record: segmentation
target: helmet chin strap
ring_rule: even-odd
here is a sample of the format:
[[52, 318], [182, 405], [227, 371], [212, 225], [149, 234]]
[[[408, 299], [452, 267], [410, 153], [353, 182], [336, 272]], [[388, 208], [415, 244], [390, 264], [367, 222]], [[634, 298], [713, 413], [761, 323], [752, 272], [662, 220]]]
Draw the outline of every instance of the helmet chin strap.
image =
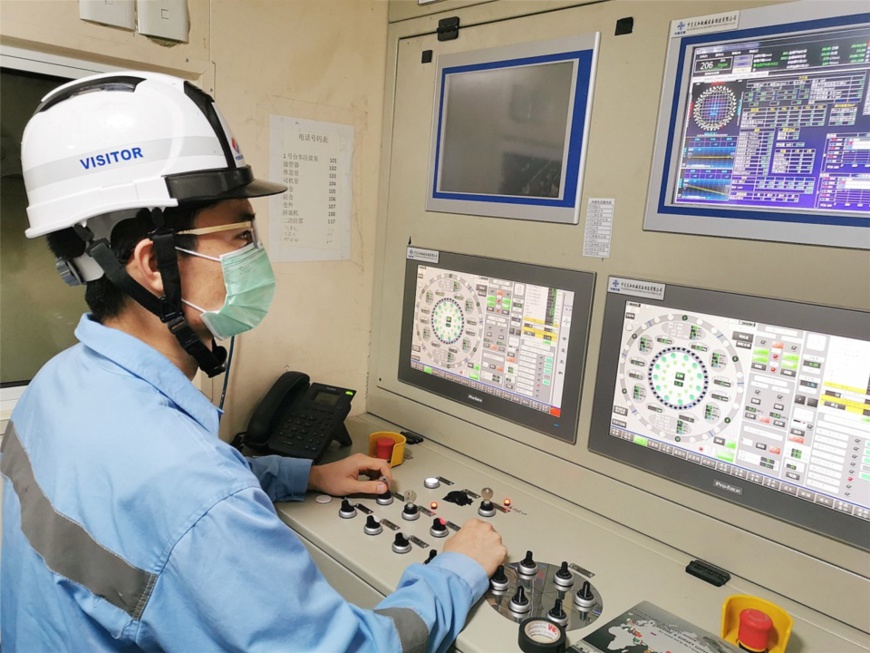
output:
[[159, 317], [187, 353], [194, 358], [198, 366], [211, 378], [225, 371], [226, 349], [216, 344], [213, 339], [211, 349], [206, 347], [187, 322], [182, 310], [180, 276], [178, 268], [173, 231], [164, 225], [163, 215], [161, 209], [152, 209], [151, 216], [156, 228], [147, 236], [154, 242], [158, 268], [164, 285], [164, 295], [158, 298], [132, 278], [114, 254], [107, 239], [97, 239], [88, 227], [80, 224], [75, 226], [76, 232], [86, 244], [86, 252], [100, 265], [110, 282], [132, 298], [150, 312]]

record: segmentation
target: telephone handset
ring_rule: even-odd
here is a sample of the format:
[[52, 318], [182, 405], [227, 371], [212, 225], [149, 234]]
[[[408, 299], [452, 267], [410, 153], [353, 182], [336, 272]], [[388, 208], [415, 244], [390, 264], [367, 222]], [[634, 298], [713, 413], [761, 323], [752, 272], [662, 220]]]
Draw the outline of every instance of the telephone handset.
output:
[[311, 383], [309, 376], [300, 372], [286, 372], [278, 378], [251, 417], [244, 439], [244, 444], [254, 450], [317, 461], [322, 457], [331, 441], [336, 438], [342, 446], [349, 446], [351, 441], [344, 422], [356, 391], [317, 383]]

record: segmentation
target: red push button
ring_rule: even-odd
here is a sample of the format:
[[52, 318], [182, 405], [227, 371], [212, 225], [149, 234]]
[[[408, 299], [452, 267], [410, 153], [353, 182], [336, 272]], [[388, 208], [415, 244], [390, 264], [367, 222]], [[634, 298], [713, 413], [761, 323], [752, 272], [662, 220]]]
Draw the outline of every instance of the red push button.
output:
[[755, 653], [761, 653], [768, 650], [769, 632], [773, 627], [773, 623], [770, 617], [765, 613], [755, 609], [744, 609], [740, 613], [737, 639], [742, 648]]

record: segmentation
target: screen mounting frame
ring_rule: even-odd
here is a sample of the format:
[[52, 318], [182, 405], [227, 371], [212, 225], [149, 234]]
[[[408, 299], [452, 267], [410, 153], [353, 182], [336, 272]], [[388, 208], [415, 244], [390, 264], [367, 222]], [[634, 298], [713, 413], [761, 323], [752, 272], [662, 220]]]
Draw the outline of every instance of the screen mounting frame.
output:
[[[426, 211], [432, 211], [570, 224], [578, 224], [585, 156], [591, 112], [598, 46], [601, 34], [596, 32], [546, 41], [518, 44], [461, 53], [439, 55], [437, 62], [426, 205]], [[446, 124], [445, 104], [448, 99], [447, 87], [450, 76], [470, 73], [528, 67], [557, 62], [572, 62], [574, 66], [561, 171], [561, 196], [555, 198], [475, 192], [442, 191], [441, 184]]]
[[[405, 267], [398, 372], [398, 381], [474, 409], [572, 444], [576, 442], [581, 393], [586, 360], [595, 282], [595, 273], [440, 251], [409, 247]], [[560, 414], [556, 417], [485, 392], [471, 392], [469, 387], [413, 368], [411, 362], [418, 270], [419, 266], [430, 266], [462, 274], [487, 276], [498, 279], [574, 292]]]
[[644, 222], [644, 230], [821, 245], [847, 248], [870, 249], [870, 217], [842, 211], [795, 212], [734, 206], [713, 207], [674, 203], [673, 196], [679, 176], [680, 149], [683, 136], [682, 128], [692, 76], [690, 65], [695, 48], [742, 42], [752, 39], [816, 33], [851, 27], [870, 28], [870, 13], [862, 12], [860, 4], [850, 0], [827, 0], [823, 3], [803, 0], [785, 5], [776, 5], [733, 12], [737, 16], [738, 26], [681, 35], [678, 25], [704, 18], [673, 21], [665, 67]]
[[[663, 300], [619, 292], [611, 276], [608, 285], [588, 445], [590, 452], [603, 455], [617, 462], [774, 518], [870, 552], [870, 521], [844, 514], [803, 499], [742, 479], [723, 469], [704, 466], [685, 458], [666, 454], [610, 434], [614, 398], [619, 373], [626, 303], [631, 302], [661, 307], [665, 310], [693, 312], [786, 327], [863, 340], [870, 334], [870, 314], [864, 311], [675, 285], [666, 285]], [[710, 514], [714, 519], [722, 518], [717, 514]]]

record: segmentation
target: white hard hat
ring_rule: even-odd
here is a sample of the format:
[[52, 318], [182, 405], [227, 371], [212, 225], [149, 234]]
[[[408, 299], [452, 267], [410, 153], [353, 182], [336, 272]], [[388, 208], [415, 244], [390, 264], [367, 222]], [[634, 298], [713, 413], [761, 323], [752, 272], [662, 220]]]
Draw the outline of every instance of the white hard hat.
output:
[[229, 128], [210, 96], [185, 80], [158, 73], [132, 71], [97, 75], [67, 83], [46, 95], [25, 128], [22, 143], [22, 168], [29, 204], [27, 210], [30, 226], [25, 235], [30, 238], [61, 230], [99, 216], [122, 215], [131, 209], [173, 207], [179, 202], [265, 196], [284, 192], [284, 185], [256, 180]]

